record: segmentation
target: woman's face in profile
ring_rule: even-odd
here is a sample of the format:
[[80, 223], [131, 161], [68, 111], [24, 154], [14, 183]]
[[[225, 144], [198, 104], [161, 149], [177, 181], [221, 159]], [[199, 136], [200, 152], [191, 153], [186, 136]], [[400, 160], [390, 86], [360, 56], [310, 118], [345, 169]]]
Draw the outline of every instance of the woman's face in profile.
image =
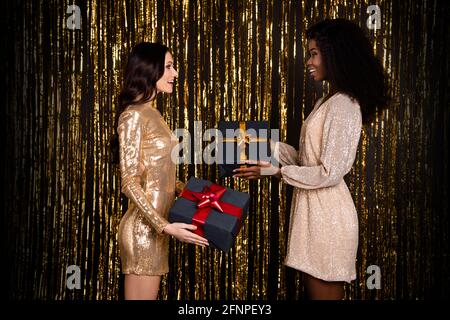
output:
[[157, 81], [156, 86], [157, 92], [159, 92], [172, 93], [175, 79], [178, 75], [177, 71], [176, 70], [173, 65], [173, 58], [170, 52], [167, 52], [165, 56], [164, 69], [164, 73], [162, 77]]
[[309, 57], [310, 57], [307, 62], [307, 68], [309, 73], [313, 78], [316, 81], [321, 81], [326, 79], [326, 74], [324, 66], [322, 62], [322, 58], [321, 53], [314, 39], [310, 39], [308, 42], [308, 47]]

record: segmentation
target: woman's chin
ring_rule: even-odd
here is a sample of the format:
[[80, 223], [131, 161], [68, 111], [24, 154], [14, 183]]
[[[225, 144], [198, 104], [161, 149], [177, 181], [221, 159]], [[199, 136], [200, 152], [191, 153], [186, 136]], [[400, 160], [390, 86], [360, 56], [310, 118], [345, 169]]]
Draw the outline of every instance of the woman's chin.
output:
[[316, 75], [314, 75], [313, 78], [314, 81], [320, 82], [324, 80], [326, 80], [322, 77], [320, 77]]

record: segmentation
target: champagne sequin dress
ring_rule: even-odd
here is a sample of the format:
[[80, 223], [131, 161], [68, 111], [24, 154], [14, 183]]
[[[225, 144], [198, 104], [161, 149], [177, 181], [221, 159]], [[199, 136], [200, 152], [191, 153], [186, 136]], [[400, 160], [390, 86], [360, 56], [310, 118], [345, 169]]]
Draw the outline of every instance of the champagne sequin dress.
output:
[[356, 258], [358, 243], [358, 217], [352, 197], [343, 178], [351, 169], [354, 162], [360, 138], [362, 123], [360, 105], [345, 94], [337, 93], [321, 104], [322, 99], [318, 100], [313, 110], [302, 125], [299, 151], [284, 143], [275, 144], [275, 156], [282, 166], [281, 173], [284, 182], [295, 187], [291, 207], [287, 254], [285, 262], [286, 265], [326, 281], [350, 281], [356, 279]]
[[120, 167], [122, 183], [122, 192], [129, 198], [129, 208], [120, 223], [118, 236], [122, 267], [122, 273], [127, 274], [150, 275], [161, 275], [168, 272], [168, 235], [161, 232], [168, 223], [167, 218], [169, 210], [174, 201], [176, 184], [176, 167], [171, 158], [171, 150], [178, 144], [178, 140], [167, 125], [158, 110], [154, 106], [154, 102], [141, 105], [130, 105], [120, 116], [118, 126], [120, 149]]

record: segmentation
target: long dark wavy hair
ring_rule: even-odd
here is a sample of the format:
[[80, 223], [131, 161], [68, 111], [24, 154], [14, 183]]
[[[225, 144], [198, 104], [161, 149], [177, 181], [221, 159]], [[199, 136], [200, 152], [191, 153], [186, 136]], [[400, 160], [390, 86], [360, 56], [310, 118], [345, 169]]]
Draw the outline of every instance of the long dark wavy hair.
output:
[[[153, 99], [156, 95], [156, 82], [163, 76], [164, 72], [165, 54], [170, 51], [167, 46], [157, 43], [142, 42], [136, 45], [132, 50], [128, 59], [124, 77], [124, 83], [118, 98], [114, 128], [117, 129], [119, 117], [128, 105], [145, 103]], [[116, 133], [111, 140], [110, 145], [110, 152], [111, 156], [110, 161], [114, 164], [119, 164], [119, 143], [118, 134]]]
[[322, 56], [322, 61], [326, 71], [326, 79], [334, 90], [338, 92], [344, 93], [357, 100], [361, 108], [363, 123], [366, 124], [371, 122], [381, 110], [385, 108], [388, 102], [387, 83], [386, 76], [382, 64], [375, 56], [371, 45], [363, 30], [357, 24], [345, 19], [326, 19], [310, 27], [306, 32], [307, 39], [316, 41]]

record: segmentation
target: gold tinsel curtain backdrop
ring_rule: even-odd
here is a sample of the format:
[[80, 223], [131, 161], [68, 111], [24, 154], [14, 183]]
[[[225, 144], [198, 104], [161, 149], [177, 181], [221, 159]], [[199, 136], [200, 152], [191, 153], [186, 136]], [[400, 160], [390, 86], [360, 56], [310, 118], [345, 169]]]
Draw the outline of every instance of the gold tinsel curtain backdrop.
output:
[[[171, 128], [187, 128], [194, 134], [194, 121], [202, 121], [203, 129], [216, 127], [219, 120], [268, 120], [272, 128], [280, 128], [281, 140], [298, 147], [299, 131], [315, 100], [327, 90], [326, 86], [313, 84], [305, 70], [306, 53], [305, 30], [314, 22], [326, 17], [339, 17], [353, 20], [366, 30], [389, 75], [391, 101], [388, 110], [364, 129], [355, 166], [346, 179], [359, 212], [360, 240], [357, 263], [358, 279], [345, 287], [348, 299], [379, 299], [449, 297], [448, 145], [449, 103], [449, 29], [446, 21], [450, 14], [446, 1], [355, 1], [331, 0], [275, 1], [166, 0], [156, 1], [2, 1], [2, 78], [3, 126], [7, 155], [3, 169], [6, 191], [2, 193], [4, 249], [8, 267], [6, 277], [9, 298], [64, 299], [121, 299], [123, 287], [117, 241], [118, 224], [127, 207], [127, 201], [120, 191], [120, 172], [109, 162], [108, 143], [115, 131], [114, 114], [127, 56], [134, 44], [143, 41], [162, 42], [171, 48], [179, 75], [174, 95], [159, 98], [158, 106]], [[181, 244], [171, 240], [170, 273], [162, 279], [160, 298], [167, 299], [300, 299], [304, 297], [302, 279], [297, 271], [284, 267], [292, 188], [270, 179], [253, 183], [218, 179], [216, 167], [203, 164], [179, 165], [179, 179], [186, 180], [192, 175], [251, 193], [250, 212], [234, 247], [228, 254]], [[366, 28], [368, 5], [379, 5], [382, 26], [374, 31]], [[81, 269], [81, 289], [66, 288], [67, 268], [72, 264]], [[381, 288], [370, 290], [366, 284], [369, 265], [378, 265], [381, 271]], [[70, 5], [79, 6], [80, 29], [68, 29], [67, 22], [76, 11], [67, 11]]]

